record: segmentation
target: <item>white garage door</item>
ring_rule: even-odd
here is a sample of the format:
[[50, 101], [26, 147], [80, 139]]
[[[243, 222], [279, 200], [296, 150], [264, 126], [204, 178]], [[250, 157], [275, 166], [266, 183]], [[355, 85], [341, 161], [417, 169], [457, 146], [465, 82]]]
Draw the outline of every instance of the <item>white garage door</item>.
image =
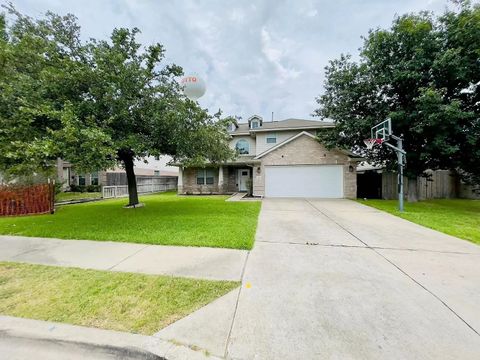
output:
[[313, 165], [311, 166], [265, 166], [265, 193], [266, 197], [308, 197], [331, 198], [343, 198], [343, 167], [336, 165]]

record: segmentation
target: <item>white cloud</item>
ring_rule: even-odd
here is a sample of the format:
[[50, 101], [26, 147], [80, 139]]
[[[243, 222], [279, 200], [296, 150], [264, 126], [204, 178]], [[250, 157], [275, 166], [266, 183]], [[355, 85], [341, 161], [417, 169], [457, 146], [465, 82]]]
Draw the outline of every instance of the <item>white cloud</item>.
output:
[[171, 2], [151, 0], [82, 0], [15, 0], [15, 4], [22, 12], [38, 17], [48, 9], [60, 14], [71, 12], [78, 16], [84, 38], [94, 37], [103, 38], [108, 37], [114, 27], [138, 27], [142, 32], [139, 39], [145, 44], [160, 42], [166, 47], [166, 61], [181, 65], [187, 73], [196, 73], [205, 78], [207, 83], [207, 93], [200, 101], [201, 105], [215, 111], [222, 108], [226, 114], [240, 115], [245, 119], [256, 112], [269, 120], [273, 110], [277, 119], [292, 117], [308, 118], [316, 106], [314, 98], [323, 91], [324, 68], [328, 61], [344, 53], [357, 54], [362, 42], [360, 36], [366, 34], [370, 28], [389, 26], [394, 15], [423, 9], [441, 12], [445, 7], [448, 0], [367, 0], [363, 1], [351, 0], [266, 0], [246, 3], [230, 0], [213, 0], [206, 2], [188, 0]]

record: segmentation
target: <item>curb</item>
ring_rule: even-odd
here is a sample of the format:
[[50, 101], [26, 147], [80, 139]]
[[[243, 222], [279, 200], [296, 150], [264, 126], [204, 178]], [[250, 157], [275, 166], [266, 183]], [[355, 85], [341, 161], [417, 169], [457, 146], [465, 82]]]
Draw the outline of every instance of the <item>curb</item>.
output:
[[195, 351], [187, 347], [151, 336], [134, 334], [123, 332], [99, 329], [67, 324], [5, 316], [0, 316], [0, 337], [33, 340], [39, 343], [56, 343], [101, 350], [107, 350], [120, 356], [118, 358], [160, 360], [179, 360], [183, 359], [204, 360], [221, 360], [214, 356], [208, 356], [201, 351]]

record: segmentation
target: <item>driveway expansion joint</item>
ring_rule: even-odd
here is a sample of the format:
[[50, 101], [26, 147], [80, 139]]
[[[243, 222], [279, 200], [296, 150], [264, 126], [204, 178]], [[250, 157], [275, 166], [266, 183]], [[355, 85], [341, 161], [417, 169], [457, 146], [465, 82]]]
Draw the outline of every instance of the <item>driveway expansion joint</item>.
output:
[[250, 253], [250, 251], [248, 251], [245, 260], [241, 275], [241, 283], [240, 288], [238, 292], [236, 301], [232, 320], [230, 328], [227, 337], [225, 345], [224, 358], [228, 358], [228, 349], [235, 321], [237, 314], [238, 306], [241, 293], [243, 286], [243, 281], [246, 268]]

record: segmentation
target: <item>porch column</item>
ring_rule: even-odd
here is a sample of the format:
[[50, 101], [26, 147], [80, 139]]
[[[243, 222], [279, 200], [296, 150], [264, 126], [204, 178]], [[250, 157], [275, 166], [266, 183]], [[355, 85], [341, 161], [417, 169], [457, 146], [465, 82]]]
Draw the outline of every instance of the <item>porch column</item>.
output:
[[224, 191], [224, 185], [223, 170], [223, 166], [219, 166], [218, 186], [218, 191], [221, 193], [225, 192]]
[[179, 168], [178, 178], [177, 189], [177, 193], [181, 194], [182, 192], [183, 194], [183, 168], [181, 165]]

